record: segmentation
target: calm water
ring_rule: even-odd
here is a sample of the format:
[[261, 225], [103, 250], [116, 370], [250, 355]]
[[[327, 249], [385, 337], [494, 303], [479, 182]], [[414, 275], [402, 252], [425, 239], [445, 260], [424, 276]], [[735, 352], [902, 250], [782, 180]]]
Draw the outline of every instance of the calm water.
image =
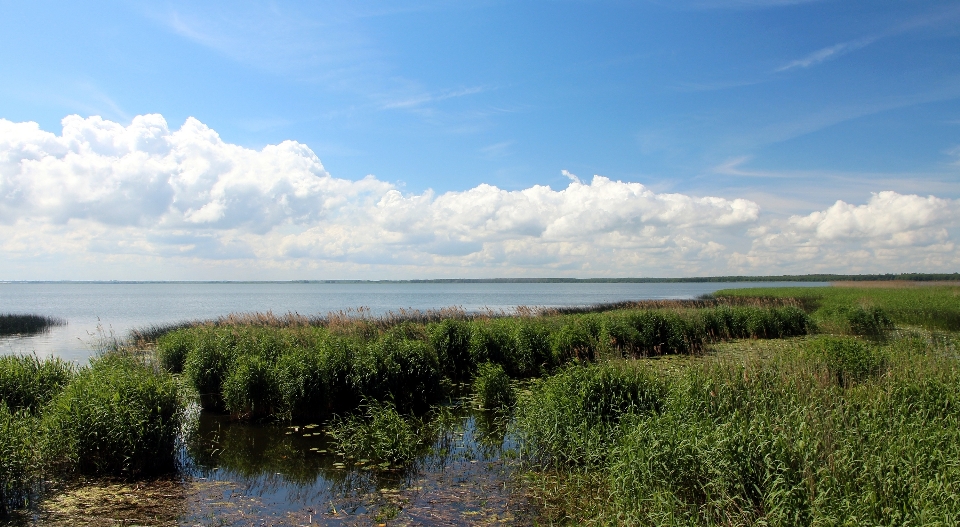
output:
[[726, 288], [790, 286], [822, 286], [826, 283], [759, 283], [624, 283], [427, 284], [373, 283], [352, 284], [274, 283], [0, 283], [0, 313], [30, 313], [60, 317], [69, 323], [36, 336], [0, 338], [0, 353], [36, 353], [41, 356], [52, 354], [70, 360], [85, 361], [96, 347], [99, 337], [98, 326], [106, 336], [125, 337], [131, 329], [188, 320], [212, 319], [232, 313], [272, 311], [277, 314], [295, 312], [304, 315], [324, 315], [332, 311], [366, 307], [375, 315], [402, 309], [424, 310], [455, 306], [471, 311], [487, 308], [510, 310], [520, 305], [552, 307], [584, 305], [630, 300], [657, 299], [688, 299]]

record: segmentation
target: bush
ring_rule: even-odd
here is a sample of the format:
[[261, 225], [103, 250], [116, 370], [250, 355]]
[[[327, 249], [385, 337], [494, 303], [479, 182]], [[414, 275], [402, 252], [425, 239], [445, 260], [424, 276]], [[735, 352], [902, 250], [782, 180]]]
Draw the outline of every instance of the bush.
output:
[[77, 376], [52, 403], [44, 415], [51, 456], [76, 468], [83, 475], [113, 475], [131, 477], [167, 472], [175, 468], [175, 445], [183, 414], [176, 382], [170, 375], [156, 372], [130, 358], [117, 356], [104, 356], [78, 372]]
[[25, 409], [36, 414], [51, 399], [59, 393], [73, 377], [74, 369], [71, 364], [56, 358], [51, 358], [41, 361], [35, 356], [0, 356], [0, 402], [4, 403], [13, 411]]
[[490, 363], [484, 363], [478, 368], [478, 373], [473, 382], [474, 397], [480, 406], [487, 409], [502, 409], [512, 406], [515, 401], [514, 391], [510, 384], [510, 379], [501, 365]]

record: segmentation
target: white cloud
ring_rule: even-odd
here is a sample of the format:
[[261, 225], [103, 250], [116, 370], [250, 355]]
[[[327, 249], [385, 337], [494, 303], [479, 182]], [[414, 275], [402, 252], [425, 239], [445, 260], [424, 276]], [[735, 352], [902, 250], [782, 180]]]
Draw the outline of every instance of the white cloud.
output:
[[[955, 270], [959, 262], [954, 242], [959, 221], [957, 201], [888, 192], [876, 193], [865, 206], [838, 202], [830, 208], [781, 220], [769, 219], [752, 200], [654, 192], [640, 183], [616, 181], [598, 175], [587, 181], [563, 170], [570, 182], [563, 190], [542, 186], [510, 191], [484, 184], [463, 191], [406, 193], [372, 176], [357, 181], [331, 177], [308, 146], [289, 141], [255, 150], [223, 142], [216, 132], [192, 118], [173, 131], [160, 115], [143, 115], [127, 126], [97, 118], [66, 117], [60, 136], [40, 129], [37, 124], [0, 121], [0, 254], [0, 279], [60, 278], [76, 271], [76, 278], [223, 278], [286, 278], [538, 275], [664, 275], [802, 272], [833, 266], [832, 271], [848, 271], [847, 264], [890, 270], [892, 265], [911, 265], [910, 270]], [[163, 270], [172, 268], [182, 269], [175, 277]]]

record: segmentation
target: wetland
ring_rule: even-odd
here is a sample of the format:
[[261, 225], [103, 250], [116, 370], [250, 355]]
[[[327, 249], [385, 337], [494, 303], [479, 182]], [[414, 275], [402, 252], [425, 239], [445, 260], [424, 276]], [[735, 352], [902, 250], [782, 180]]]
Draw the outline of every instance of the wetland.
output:
[[88, 364], [32, 357], [4, 357], [0, 366], [0, 441], [5, 522], [24, 525], [229, 525], [728, 524], [953, 523], [960, 513], [960, 378], [957, 353], [960, 288], [950, 285], [895, 289], [871, 287], [720, 290], [707, 297], [483, 312], [455, 309], [385, 313], [341, 312], [320, 316], [245, 314], [151, 328], [134, 340], [108, 339]]

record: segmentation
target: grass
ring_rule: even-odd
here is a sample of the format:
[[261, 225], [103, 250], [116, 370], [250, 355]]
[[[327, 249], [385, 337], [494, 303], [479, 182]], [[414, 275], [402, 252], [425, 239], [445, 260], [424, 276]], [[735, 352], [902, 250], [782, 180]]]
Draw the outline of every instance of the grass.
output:
[[[823, 327], [826, 332], [856, 334], [860, 332], [856, 327], [864, 312], [874, 317], [882, 314], [893, 324], [915, 326], [931, 330], [960, 331], [960, 286], [948, 285], [927, 286], [903, 288], [873, 287], [774, 288], [766, 288], [716, 291], [715, 298], [743, 301], [749, 299], [796, 299], [808, 311], [815, 322]], [[878, 319], [873, 324], [887, 326], [887, 320]]]
[[[541, 507], [541, 521], [546, 524], [691, 525], [955, 525], [960, 519], [960, 337], [954, 332], [941, 332], [953, 315], [938, 313], [957, 288], [926, 287], [902, 290], [811, 291], [802, 301], [824, 334], [779, 340], [718, 341], [705, 354], [664, 359], [616, 360], [567, 368], [536, 382], [520, 398], [511, 430], [527, 461], [525, 472], [530, 494]], [[754, 295], [790, 297], [779, 290], [739, 291], [742, 299]], [[855, 331], [850, 322], [866, 313], [870, 331]], [[884, 317], [901, 327], [892, 332]]]
[[176, 446], [183, 422], [185, 400], [180, 397], [178, 385], [172, 376], [154, 369], [140, 360], [115, 353], [109, 353], [91, 361], [90, 366], [77, 368], [56, 358], [41, 360], [33, 356], [0, 356], [0, 513], [24, 506], [35, 496], [42, 481], [71, 479], [74, 475], [111, 476], [133, 479], [176, 470]]
[[76, 368], [71, 364], [57, 358], [40, 359], [34, 355], [9, 355], [0, 357], [0, 399], [11, 411], [24, 410], [36, 414], [74, 378]]
[[777, 338], [808, 333], [813, 325], [800, 309], [779, 301], [749, 305], [712, 303], [710, 308], [617, 309], [605, 312], [488, 318], [457, 316], [439, 321], [409, 317], [388, 322], [363, 319], [327, 321], [324, 325], [254, 316], [234, 319], [233, 323], [200, 324], [167, 332], [157, 338], [157, 361], [170, 373], [181, 373], [199, 394], [204, 409], [230, 412], [234, 417], [249, 419], [316, 420], [357, 409], [361, 401], [391, 402], [400, 412], [424, 413], [443, 396], [442, 385], [473, 379], [483, 364], [497, 365], [509, 378], [532, 378], [551, 373], [568, 364], [593, 362], [600, 356], [633, 357], [699, 353], [708, 342], [734, 338]]
[[0, 314], [0, 336], [19, 335], [27, 335], [40, 333], [49, 329], [50, 327], [66, 325], [66, 321], [59, 318], [33, 314]]

